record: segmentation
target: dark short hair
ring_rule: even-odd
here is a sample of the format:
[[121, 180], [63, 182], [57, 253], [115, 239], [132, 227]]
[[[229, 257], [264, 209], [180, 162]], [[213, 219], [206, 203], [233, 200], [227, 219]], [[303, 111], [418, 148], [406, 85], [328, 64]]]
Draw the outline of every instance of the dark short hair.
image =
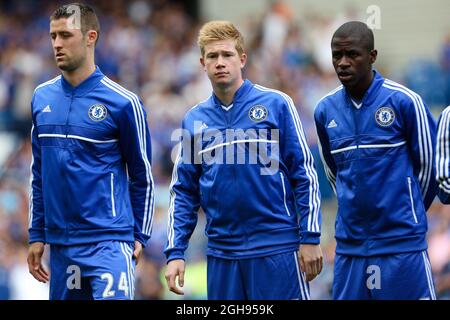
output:
[[85, 35], [88, 30], [95, 30], [98, 36], [97, 37], [96, 44], [98, 40], [100, 35], [100, 26], [98, 18], [93, 8], [85, 4], [79, 3], [70, 3], [72, 4], [67, 4], [60, 7], [54, 11], [50, 17], [50, 21], [57, 20], [63, 18], [69, 18], [77, 11], [73, 8], [76, 6], [79, 8], [80, 16], [80, 25], [82, 34]]
[[358, 21], [351, 21], [345, 23], [338, 28], [334, 33], [332, 37], [332, 43], [334, 38], [341, 38], [354, 37], [359, 39], [361, 45], [369, 51], [374, 50], [374, 36], [373, 32], [365, 23]]

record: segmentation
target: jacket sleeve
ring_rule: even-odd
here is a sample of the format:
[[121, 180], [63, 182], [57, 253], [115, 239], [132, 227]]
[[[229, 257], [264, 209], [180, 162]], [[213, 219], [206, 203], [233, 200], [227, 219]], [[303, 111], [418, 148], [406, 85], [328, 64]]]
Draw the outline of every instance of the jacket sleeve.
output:
[[291, 98], [286, 95], [283, 111], [281, 115], [284, 119], [280, 139], [282, 141], [281, 150], [282, 158], [287, 167], [290, 185], [292, 186], [295, 199], [296, 209], [299, 215], [300, 241], [301, 244], [320, 244], [321, 222], [320, 194], [317, 174], [312, 154], [307, 143], [299, 116]]
[[192, 153], [194, 142], [191, 134], [186, 128], [184, 119], [182, 127], [182, 140], [179, 145], [178, 154], [173, 168], [172, 179], [170, 187], [170, 200], [168, 221], [167, 234], [167, 243], [164, 252], [168, 262], [175, 259], [184, 259], [184, 253], [188, 246], [189, 240], [196, 226], [198, 217], [197, 213], [200, 206], [200, 200], [199, 181], [201, 173], [201, 165]]
[[135, 239], [145, 246], [151, 235], [154, 211], [155, 205], [154, 200], [154, 183], [151, 171], [151, 139], [146, 117], [146, 113], [141, 102], [136, 98], [130, 104], [123, 108], [118, 118], [119, 128], [119, 139], [122, 156], [126, 162], [129, 179], [129, 190], [131, 203], [135, 222], [134, 229], [134, 235]]
[[435, 178], [435, 160], [434, 156], [436, 141], [436, 123], [426, 104], [422, 100], [420, 96], [411, 91], [407, 91], [407, 95], [402, 102], [407, 105], [404, 110], [406, 116], [405, 123], [405, 133], [411, 157], [413, 163], [414, 173], [418, 180], [422, 194], [423, 201], [425, 209], [428, 210], [436, 195], [437, 191], [437, 184]]
[[323, 163], [326, 176], [336, 196], [336, 179], [337, 171], [335, 163], [331, 153], [329, 139], [328, 135], [325, 128], [324, 121], [321, 116], [318, 105], [315, 110], [314, 118], [318, 139], [319, 148], [322, 162]]
[[[30, 183], [29, 216], [29, 243], [38, 242], [46, 242], [45, 235], [45, 229], [44, 208], [42, 188], [41, 165], [41, 147], [38, 138], [36, 127], [35, 128], [36, 123], [33, 115], [31, 134], [32, 156]], [[34, 100], [33, 96], [32, 107]]]
[[438, 196], [442, 203], [446, 204], [450, 204], [450, 134], [450, 106], [448, 106], [442, 113], [439, 118], [438, 123], [437, 137], [436, 150], [436, 180], [438, 184]]

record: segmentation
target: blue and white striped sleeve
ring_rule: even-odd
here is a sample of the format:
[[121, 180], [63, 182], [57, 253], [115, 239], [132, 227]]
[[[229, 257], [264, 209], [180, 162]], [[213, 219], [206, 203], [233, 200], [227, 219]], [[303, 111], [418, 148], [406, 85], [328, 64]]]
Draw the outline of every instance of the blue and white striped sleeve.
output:
[[145, 246], [151, 235], [153, 223], [153, 217], [155, 208], [154, 187], [151, 164], [151, 139], [145, 109], [141, 101], [138, 96], [106, 77], [100, 81], [109, 89], [123, 97], [128, 102], [121, 109], [118, 115], [117, 120], [119, 128], [119, 143], [122, 156], [126, 162], [129, 181], [129, 189], [130, 197], [134, 218], [134, 238]]
[[[29, 217], [29, 243], [38, 242], [45, 242], [45, 225], [44, 210], [42, 186], [41, 167], [41, 150], [35, 126], [35, 120], [33, 115], [33, 120], [31, 132], [32, 156], [30, 179]], [[33, 105], [34, 96], [32, 103]]]
[[280, 138], [283, 142], [281, 153], [284, 162], [288, 168], [289, 174], [289, 178], [295, 197], [297, 211], [300, 217], [299, 221], [300, 227], [300, 243], [305, 244], [319, 244], [321, 232], [321, 219], [320, 194], [317, 174], [312, 154], [308, 146], [300, 119], [298, 113], [292, 100], [289, 96], [283, 94], [284, 102], [285, 107], [281, 115], [284, 119]]
[[184, 259], [184, 253], [188, 246], [188, 243], [197, 223], [198, 215], [198, 211], [200, 207], [200, 196], [199, 181], [201, 173], [201, 165], [195, 161], [196, 157], [192, 154], [194, 141], [192, 136], [185, 126], [185, 119], [182, 126], [183, 132], [182, 140], [179, 145], [177, 157], [173, 168], [172, 179], [170, 187], [170, 201], [168, 217], [167, 236], [167, 243], [164, 252], [168, 262], [175, 259]]
[[436, 180], [438, 184], [438, 196], [442, 203], [446, 204], [450, 204], [450, 106], [448, 106], [442, 113], [439, 118], [438, 123], [437, 137], [436, 148]]
[[321, 158], [326, 176], [336, 196], [336, 179], [337, 171], [332, 154], [331, 153], [329, 140], [328, 135], [325, 128], [323, 120], [321, 118], [319, 104], [315, 109], [314, 117], [316, 129], [318, 137], [318, 144]]
[[403, 101], [406, 106], [404, 112], [406, 115], [405, 123], [406, 135], [410, 151], [410, 155], [413, 163], [414, 173], [418, 180], [422, 194], [425, 209], [427, 210], [435, 198], [437, 190], [437, 185], [435, 181], [435, 176], [436, 172], [435, 163], [436, 127], [436, 123], [430, 111], [423, 101], [421, 97], [412, 91], [401, 88], [406, 96]]
[[155, 207], [154, 190], [154, 183], [151, 170], [151, 140], [150, 133], [147, 122], [146, 113], [142, 104], [137, 96], [128, 92], [123, 92], [129, 99], [129, 104], [123, 108], [118, 118], [120, 135], [119, 139], [121, 151], [127, 165], [129, 180], [129, 190], [131, 203], [135, 220], [134, 231], [134, 235], [135, 239], [145, 246], [151, 235]]
[[402, 85], [387, 79], [385, 79], [384, 87], [394, 91], [398, 92], [396, 103], [400, 104], [401, 111], [404, 117], [405, 133], [414, 169], [414, 174], [418, 181], [421, 189], [424, 206], [427, 210], [435, 198], [437, 191], [437, 185], [435, 177], [436, 172], [435, 161], [436, 133], [436, 123], [430, 111], [422, 99], [418, 94]]

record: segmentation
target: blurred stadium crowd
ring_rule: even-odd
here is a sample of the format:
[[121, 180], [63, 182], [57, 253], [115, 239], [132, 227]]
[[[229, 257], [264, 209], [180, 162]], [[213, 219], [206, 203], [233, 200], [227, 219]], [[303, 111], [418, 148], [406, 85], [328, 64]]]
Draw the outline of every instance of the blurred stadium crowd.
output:
[[[195, 9], [197, 1], [144, 0], [132, 1], [100, 0], [93, 3], [101, 22], [101, 32], [95, 58], [101, 70], [111, 78], [139, 95], [145, 104], [152, 136], [153, 158], [153, 173], [156, 185], [157, 208], [155, 213], [152, 237], [137, 268], [136, 299], [176, 299], [175, 295], [168, 293], [162, 277], [165, 260], [162, 252], [166, 236], [166, 218], [169, 201], [168, 189], [173, 164], [171, 154], [175, 142], [171, 140], [172, 131], [179, 127], [185, 111], [210, 95], [211, 87], [199, 63], [199, 51], [196, 45], [197, 31], [202, 22]], [[53, 59], [48, 30], [48, 18], [60, 1], [28, 1], [22, 0], [0, 2], [0, 299], [47, 299], [48, 288], [31, 278], [26, 265], [28, 214], [29, 172], [31, 157], [29, 133], [31, 127], [30, 101], [34, 88], [39, 84], [59, 74]], [[323, 231], [322, 242], [325, 259], [324, 271], [311, 285], [313, 299], [329, 299], [333, 274], [335, 198], [325, 178], [318, 154], [315, 131], [312, 115], [316, 102], [326, 93], [339, 85], [332, 69], [329, 50], [329, 40], [334, 29], [350, 16], [331, 19], [312, 12], [308, 21], [297, 22], [287, 4], [276, 0], [273, 5], [268, 5], [264, 15], [251, 17], [237, 22], [244, 32], [249, 60], [244, 74], [254, 82], [284, 91], [294, 99], [318, 167], [323, 201]], [[444, 107], [450, 104], [450, 29], [448, 39], [443, 39], [439, 55], [433, 59], [411, 62], [401, 75], [396, 74], [393, 80], [403, 83], [422, 95], [437, 117]], [[443, 206], [436, 200], [429, 212], [429, 252], [435, 278], [438, 299], [450, 299], [450, 206]], [[186, 298], [205, 299], [206, 281], [204, 221], [200, 212], [199, 223], [191, 241], [187, 257]], [[390, 72], [377, 65], [383, 74], [392, 78]]]

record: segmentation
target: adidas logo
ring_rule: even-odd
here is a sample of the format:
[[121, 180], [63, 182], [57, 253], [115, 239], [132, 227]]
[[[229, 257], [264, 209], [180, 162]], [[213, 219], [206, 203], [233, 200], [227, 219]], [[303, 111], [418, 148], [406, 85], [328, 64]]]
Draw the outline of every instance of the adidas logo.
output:
[[209, 127], [205, 124], [207, 123], [202, 123], [201, 127], [200, 125], [200, 130], [206, 129]]
[[330, 121], [327, 127], [328, 128], [333, 128], [337, 127], [337, 124], [334, 119]]
[[44, 112], [51, 112], [51, 110], [50, 105], [48, 105], [41, 111]]

